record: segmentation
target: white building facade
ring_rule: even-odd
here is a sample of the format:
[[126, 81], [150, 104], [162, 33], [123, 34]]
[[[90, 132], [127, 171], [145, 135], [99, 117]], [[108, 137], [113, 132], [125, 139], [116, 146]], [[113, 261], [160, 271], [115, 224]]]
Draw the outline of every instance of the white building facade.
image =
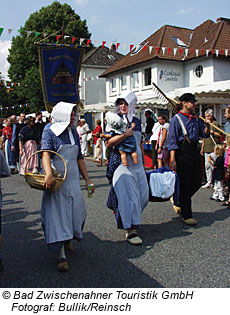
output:
[[[126, 89], [131, 90], [136, 93], [139, 100], [138, 105], [138, 117], [143, 118], [143, 113], [145, 108], [152, 108], [156, 114], [167, 108], [166, 104], [157, 95], [153, 89], [152, 81], [168, 96], [172, 98], [176, 98], [186, 92], [194, 93], [200, 105], [198, 111], [202, 115], [206, 108], [213, 108], [217, 120], [223, 125], [224, 123], [224, 110], [230, 103], [230, 48], [228, 51], [229, 41], [223, 40], [222, 33], [230, 35], [230, 20], [226, 19], [220, 18], [217, 23], [208, 20], [194, 30], [182, 29], [170, 26], [165, 26], [151, 36], [137, 48], [126, 56], [102, 75], [106, 80], [106, 95], [107, 103], [112, 104], [122, 93]], [[172, 37], [181, 40], [186, 43], [184, 47], [177, 45], [172, 41]], [[154, 50], [157, 40], [167, 47], [159, 46], [157, 54]], [[143, 48], [146, 42], [152, 45], [151, 53], [148, 47], [143, 52]], [[166, 53], [169, 45], [173, 47], [169, 49], [174, 51], [171, 55]], [[212, 33], [213, 38], [208, 38], [208, 33]]]

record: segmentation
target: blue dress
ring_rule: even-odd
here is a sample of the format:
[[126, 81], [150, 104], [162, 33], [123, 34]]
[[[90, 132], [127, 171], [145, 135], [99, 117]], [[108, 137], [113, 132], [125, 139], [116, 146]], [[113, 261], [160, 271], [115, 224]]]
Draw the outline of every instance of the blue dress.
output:
[[137, 228], [141, 222], [143, 209], [147, 206], [149, 198], [149, 189], [143, 163], [142, 153], [140, 147], [142, 136], [140, 130], [140, 121], [134, 116], [135, 128], [133, 134], [137, 144], [138, 164], [134, 164], [131, 156], [127, 155], [128, 167], [124, 166], [121, 162], [119, 151], [116, 148], [112, 153], [107, 171], [107, 177], [111, 184], [111, 188], [108, 199], [107, 204], [108, 207], [114, 210], [118, 226], [118, 228], [124, 229]]
[[[58, 250], [63, 246], [64, 242], [73, 239], [82, 240], [82, 232], [86, 216], [86, 210], [80, 187], [80, 178], [77, 160], [83, 158], [81, 153], [79, 137], [75, 129], [72, 129], [73, 136], [75, 141], [75, 145], [72, 145], [70, 141], [67, 128], [58, 138], [48, 126], [43, 133], [41, 150], [48, 149], [58, 152], [64, 159], [67, 165], [67, 174], [66, 179], [60, 188], [56, 192], [52, 192], [45, 190], [43, 194], [41, 209], [41, 214], [45, 235], [47, 245], [49, 250]], [[62, 176], [64, 175], [64, 167], [63, 162], [56, 154], [52, 158], [53, 165]]]

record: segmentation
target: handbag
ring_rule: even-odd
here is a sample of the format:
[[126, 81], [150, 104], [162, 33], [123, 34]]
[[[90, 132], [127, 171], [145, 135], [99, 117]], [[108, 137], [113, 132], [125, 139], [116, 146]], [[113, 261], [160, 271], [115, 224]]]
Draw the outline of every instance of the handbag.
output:
[[87, 134], [87, 141], [92, 141], [93, 140], [93, 136], [92, 133], [93, 132]]

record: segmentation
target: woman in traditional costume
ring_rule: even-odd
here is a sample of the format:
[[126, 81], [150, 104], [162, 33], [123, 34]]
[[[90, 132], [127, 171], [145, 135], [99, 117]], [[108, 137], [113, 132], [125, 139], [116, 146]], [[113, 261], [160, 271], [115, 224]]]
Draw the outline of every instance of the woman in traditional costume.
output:
[[[137, 234], [137, 230], [142, 218], [142, 213], [148, 202], [149, 198], [149, 190], [143, 163], [143, 152], [141, 128], [141, 123], [138, 118], [134, 117], [135, 107], [137, 101], [137, 97], [133, 92], [127, 91], [116, 100], [115, 105], [115, 113], [119, 114], [122, 118], [130, 123], [135, 123], [135, 130], [127, 129], [126, 132], [120, 135], [116, 135], [108, 140], [108, 146], [115, 148], [112, 152], [106, 174], [111, 186], [107, 204], [109, 208], [114, 210], [118, 228], [127, 230], [126, 238], [129, 243], [133, 245], [137, 245], [142, 244], [142, 239]], [[135, 164], [130, 154], [127, 154], [128, 167], [123, 165], [121, 162], [121, 157], [117, 147], [123, 140], [133, 135], [135, 137], [137, 148], [138, 164]]]
[[[39, 142], [39, 135], [36, 135], [33, 129], [35, 122], [35, 118], [33, 117], [28, 117], [26, 121], [26, 126], [21, 129], [19, 133], [18, 140], [19, 138], [19, 154], [21, 158], [20, 161], [20, 175], [24, 175], [26, 163], [28, 159], [31, 155], [37, 151], [37, 145]], [[27, 166], [27, 171], [31, 173], [37, 173], [38, 171], [38, 157], [39, 156], [35, 155], [29, 160], [29, 162]]]
[[16, 156], [14, 151], [11, 150], [12, 142], [12, 134], [11, 121], [12, 123], [11, 118], [7, 118], [5, 127], [3, 128], [2, 132], [1, 145], [0, 145], [2, 149], [3, 143], [4, 143], [5, 150], [5, 154], [6, 162], [9, 168], [10, 168], [11, 174], [13, 174], [17, 172], [16, 160]]
[[46, 127], [43, 132], [41, 149], [54, 151], [60, 154], [66, 162], [67, 166], [67, 175], [65, 180], [61, 187], [55, 192], [50, 191], [55, 182], [52, 172], [51, 165], [52, 158], [52, 164], [63, 177], [65, 168], [62, 159], [56, 155], [52, 155], [48, 152], [43, 152], [42, 160], [45, 173], [46, 174], [41, 209], [41, 213], [47, 246], [50, 251], [58, 253], [57, 269], [60, 271], [68, 271], [68, 263], [66, 259], [65, 250], [72, 250], [71, 239], [82, 240], [82, 232], [86, 217], [86, 210], [80, 187], [80, 172], [85, 180], [87, 188], [91, 184], [81, 151], [79, 137], [75, 125], [75, 115], [76, 109], [75, 104], [60, 102], [53, 108], [51, 115], [52, 119], [51, 127]]

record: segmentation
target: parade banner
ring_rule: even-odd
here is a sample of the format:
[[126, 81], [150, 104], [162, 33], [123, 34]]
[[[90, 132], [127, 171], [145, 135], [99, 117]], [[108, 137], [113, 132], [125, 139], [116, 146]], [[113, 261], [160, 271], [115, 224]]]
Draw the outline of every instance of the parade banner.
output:
[[44, 103], [48, 112], [51, 112], [54, 105], [61, 101], [77, 104], [79, 100], [78, 83], [83, 53], [83, 49], [84, 48], [70, 45], [58, 45], [42, 44], [38, 46], [39, 62], [42, 86]]

